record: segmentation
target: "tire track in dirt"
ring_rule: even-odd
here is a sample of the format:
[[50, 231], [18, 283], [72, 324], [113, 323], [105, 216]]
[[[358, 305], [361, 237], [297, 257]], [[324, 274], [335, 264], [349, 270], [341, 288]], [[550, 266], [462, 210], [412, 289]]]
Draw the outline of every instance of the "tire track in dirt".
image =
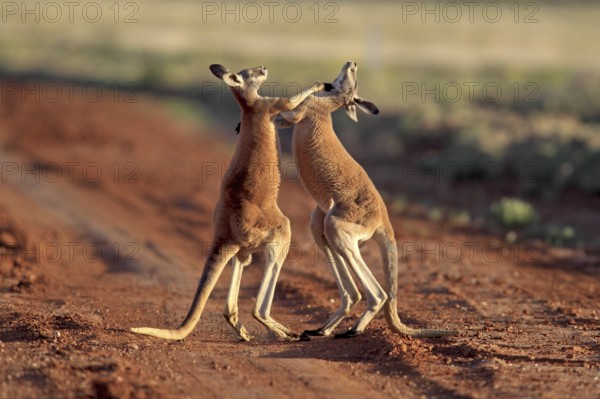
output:
[[[545, 392], [560, 397], [593, 397], [595, 393], [600, 393], [600, 384], [593, 377], [599, 365], [598, 346], [598, 333], [600, 325], [595, 310], [588, 308], [579, 312], [586, 312], [588, 316], [576, 319], [557, 316], [565, 309], [557, 309], [555, 303], [569, 303], [578, 302], [573, 297], [585, 287], [595, 284], [592, 276], [580, 276], [576, 279], [570, 277], [577, 271], [543, 270], [540, 276], [539, 269], [545, 249], [541, 246], [539, 250], [540, 257], [532, 258], [525, 264], [514, 263], [515, 259], [501, 259], [495, 262], [482, 262], [481, 253], [472, 261], [444, 268], [442, 273], [435, 272], [428, 282], [429, 286], [440, 285], [461, 299], [454, 305], [464, 311], [464, 323], [466, 332], [471, 332], [471, 337], [453, 348], [439, 347], [433, 351], [446, 357], [461, 354], [467, 361], [457, 362], [467, 377], [494, 388], [495, 395], [508, 396], [518, 394], [514, 381], [524, 377], [533, 381], [532, 386], [540, 390], [543, 383]], [[575, 388], [572, 383], [565, 385], [564, 378], [548, 377], [569, 375], [575, 367], [578, 372], [587, 376], [588, 382]], [[454, 242], [460, 242], [460, 238], [453, 237]], [[563, 284], [567, 280], [571, 285]]]

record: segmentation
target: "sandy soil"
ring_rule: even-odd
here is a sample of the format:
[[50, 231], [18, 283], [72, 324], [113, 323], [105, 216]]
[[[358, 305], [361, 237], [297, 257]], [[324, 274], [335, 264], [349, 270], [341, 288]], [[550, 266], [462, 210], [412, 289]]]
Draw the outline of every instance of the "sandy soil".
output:
[[[462, 329], [459, 338], [412, 340], [391, 334], [381, 317], [373, 321], [365, 335], [349, 340], [315, 338], [308, 342], [281, 343], [249, 316], [262, 274], [261, 256], [245, 271], [240, 298], [241, 316], [257, 340], [240, 344], [221, 315], [231, 271], [225, 271], [195, 332], [183, 342], [167, 342], [127, 333], [129, 326], [175, 326], [184, 316], [196, 285], [212, 233], [211, 220], [222, 171], [232, 151], [235, 138], [232, 132], [201, 132], [175, 121], [149, 98], [139, 104], [91, 103], [62, 101], [54, 104], [7, 100], [0, 110], [0, 161], [2, 165], [0, 196], [0, 398], [139, 398], [228, 397], [405, 398], [516, 398], [600, 398], [600, 254], [582, 250], [552, 248], [536, 242], [510, 246], [478, 230], [414, 217], [392, 217], [403, 258], [400, 268], [400, 316], [410, 325]], [[339, 305], [336, 286], [322, 257], [317, 253], [307, 228], [312, 202], [290, 175], [281, 188], [280, 207], [292, 219], [293, 245], [276, 293], [272, 315], [298, 331], [317, 326]], [[364, 247], [364, 257], [380, 277], [380, 259], [373, 246]], [[363, 304], [339, 329], [346, 329], [364, 309]]]

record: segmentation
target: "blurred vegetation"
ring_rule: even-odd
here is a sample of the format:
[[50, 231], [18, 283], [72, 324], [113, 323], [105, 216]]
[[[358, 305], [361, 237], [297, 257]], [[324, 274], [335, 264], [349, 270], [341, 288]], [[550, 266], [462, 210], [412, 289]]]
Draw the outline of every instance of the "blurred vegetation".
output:
[[538, 220], [538, 216], [532, 205], [518, 198], [510, 198], [504, 197], [499, 201], [492, 204], [490, 208], [490, 212], [493, 219], [502, 226], [509, 228], [520, 228], [530, 226]]
[[[263, 90], [266, 95], [293, 94], [300, 87], [334, 78], [347, 59], [359, 63], [360, 95], [375, 102], [383, 112], [377, 117], [359, 116], [359, 124], [350, 121], [341, 111], [333, 116], [336, 128], [348, 150], [367, 167], [380, 187], [402, 186], [409, 193], [411, 185], [398, 180], [407, 161], [414, 165], [417, 176], [442, 175], [441, 189], [456, 182], [476, 183], [493, 193], [489, 186], [515, 186], [507, 195], [504, 191], [496, 195], [554, 199], [570, 189], [595, 196], [600, 193], [600, 60], [596, 38], [600, 36], [600, 4], [589, 1], [500, 2], [503, 14], [498, 22], [487, 21], [481, 11], [486, 2], [480, 3], [471, 22], [467, 8], [462, 10], [462, 17], [453, 23], [451, 15], [407, 15], [402, 2], [384, 1], [359, 2], [353, 1], [319, 2], [317, 16], [314, 1], [299, 1], [303, 17], [295, 23], [284, 17], [282, 10], [287, 2], [277, 3], [272, 20], [264, 7], [259, 21], [251, 21], [253, 15], [242, 13], [246, 2], [227, 3], [228, 10], [240, 7], [237, 14], [206, 13], [206, 2], [149, 0], [119, 3], [100, 0], [104, 16], [96, 23], [87, 22], [76, 10], [73, 23], [64, 15], [58, 23], [22, 21], [10, 15], [0, 26], [0, 77], [68, 81], [133, 82], [144, 91], [161, 96], [176, 116], [233, 133], [240, 113], [228, 90], [209, 73], [208, 64], [219, 62], [235, 70], [262, 64], [269, 68], [269, 85]], [[554, 226], [550, 235], [565, 243], [572, 234], [570, 230]], [[419, 7], [444, 8], [445, 2], [414, 2]], [[459, 211], [451, 217], [464, 221], [472, 219], [468, 212]], [[405, 209], [405, 199], [392, 203], [395, 210]], [[434, 208], [427, 217], [438, 220], [443, 215]], [[283, 146], [289, 150], [289, 135], [282, 135]], [[121, 8], [116, 22], [113, 8], [116, 3]], [[213, 2], [219, 8], [226, 5], [222, 2]]]

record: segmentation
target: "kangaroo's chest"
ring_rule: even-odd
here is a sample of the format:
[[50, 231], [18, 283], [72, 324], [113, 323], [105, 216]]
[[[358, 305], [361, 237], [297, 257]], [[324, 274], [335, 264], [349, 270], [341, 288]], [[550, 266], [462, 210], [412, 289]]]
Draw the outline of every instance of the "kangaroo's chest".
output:
[[294, 156], [300, 180], [305, 189], [322, 208], [326, 209], [332, 201], [337, 202], [350, 187], [351, 181], [347, 178], [352, 175], [353, 170], [348, 170], [345, 149], [340, 148], [341, 144], [328, 140], [320, 138], [315, 139], [314, 135], [306, 132], [294, 132], [293, 147]]

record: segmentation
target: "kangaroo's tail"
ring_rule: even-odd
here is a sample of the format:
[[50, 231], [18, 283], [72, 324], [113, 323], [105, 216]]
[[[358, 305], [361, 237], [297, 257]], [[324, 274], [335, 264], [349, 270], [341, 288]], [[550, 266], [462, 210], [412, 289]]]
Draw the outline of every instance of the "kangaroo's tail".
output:
[[394, 332], [404, 335], [414, 337], [440, 337], [458, 335], [459, 331], [455, 330], [421, 329], [414, 329], [409, 327], [402, 323], [398, 315], [397, 308], [398, 274], [398, 252], [391, 224], [388, 223], [385, 227], [377, 231], [374, 237], [379, 245], [382, 255], [384, 266], [385, 285], [384, 286], [388, 299], [384, 306], [384, 312], [387, 323]]
[[132, 332], [170, 340], [179, 340], [183, 339], [191, 333], [200, 319], [203, 309], [220, 275], [228, 261], [237, 253], [238, 249], [236, 246], [228, 245], [213, 245], [206, 262], [191, 306], [186, 317], [179, 327], [175, 329], [161, 329], [144, 327], [136, 328], [131, 328]]

